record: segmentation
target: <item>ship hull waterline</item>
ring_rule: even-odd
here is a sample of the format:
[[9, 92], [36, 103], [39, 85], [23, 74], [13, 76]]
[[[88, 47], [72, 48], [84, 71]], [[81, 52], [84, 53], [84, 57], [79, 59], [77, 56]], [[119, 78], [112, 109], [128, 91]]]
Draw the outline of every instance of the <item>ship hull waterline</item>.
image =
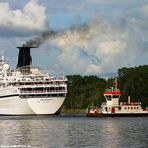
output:
[[3, 115], [17, 115], [15, 116], [24, 115], [54, 115], [58, 113], [59, 111], [63, 103], [64, 103], [65, 97], [47, 97], [41, 98], [43, 97], [35, 98], [20, 98], [19, 95], [18, 96], [14, 96], [8, 97], [0, 98], [0, 113], [1, 117]]
[[106, 113], [108, 114], [102, 113], [94, 113], [96, 114], [92, 113], [87, 113], [86, 116], [89, 117], [148, 117], [148, 113]]

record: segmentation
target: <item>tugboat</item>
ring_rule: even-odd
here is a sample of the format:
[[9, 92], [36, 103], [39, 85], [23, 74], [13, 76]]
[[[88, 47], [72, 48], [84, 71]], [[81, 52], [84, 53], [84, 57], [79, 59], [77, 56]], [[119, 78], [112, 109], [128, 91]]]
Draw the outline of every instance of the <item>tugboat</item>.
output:
[[89, 117], [135, 117], [148, 116], [148, 107], [146, 107], [146, 110], [143, 110], [141, 104], [141, 102], [131, 102], [130, 96], [128, 96], [128, 102], [120, 102], [119, 104], [119, 98], [120, 100], [121, 93], [119, 89], [117, 89], [117, 78], [115, 81], [115, 88], [106, 89], [104, 93], [103, 94], [105, 98], [106, 102], [103, 102], [101, 106], [100, 111], [97, 107], [93, 106], [87, 108], [86, 111], [86, 115]]

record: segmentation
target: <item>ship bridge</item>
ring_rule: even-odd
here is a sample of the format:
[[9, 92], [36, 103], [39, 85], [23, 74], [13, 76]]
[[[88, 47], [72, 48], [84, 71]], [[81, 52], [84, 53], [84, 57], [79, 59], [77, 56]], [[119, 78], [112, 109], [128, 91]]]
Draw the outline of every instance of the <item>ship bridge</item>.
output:
[[121, 95], [121, 93], [119, 89], [109, 88], [111, 89], [106, 89], [104, 93], [103, 93], [107, 103], [107, 106], [118, 106], [119, 104], [119, 99]]

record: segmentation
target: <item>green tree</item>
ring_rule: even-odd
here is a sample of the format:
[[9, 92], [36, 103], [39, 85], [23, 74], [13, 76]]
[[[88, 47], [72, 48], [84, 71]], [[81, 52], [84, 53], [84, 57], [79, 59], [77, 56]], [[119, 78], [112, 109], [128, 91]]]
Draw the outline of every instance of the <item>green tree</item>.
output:
[[83, 109], [87, 107], [89, 105], [93, 103], [95, 105], [101, 105], [102, 99], [103, 101], [103, 96], [102, 94], [105, 88], [106, 84], [106, 83], [105, 79], [100, 78], [96, 76], [85, 76], [83, 77], [79, 75], [70, 75], [72, 76], [67, 76], [68, 80], [68, 92], [64, 105], [65, 108], [70, 109], [68, 108], [77, 109]]
[[133, 68], [122, 68], [118, 70], [118, 72], [120, 88], [123, 94], [121, 99], [123, 100], [127, 99], [127, 96], [130, 95], [132, 99], [132, 101], [141, 101], [144, 106], [148, 105], [148, 90], [147, 92], [148, 86], [148, 65], [145, 65], [141, 66]]
[[[103, 95], [105, 88], [113, 87], [114, 85], [114, 78], [110, 78], [107, 80], [100, 78], [96, 76], [88, 76], [72, 75], [68, 75], [67, 77], [68, 79], [68, 83], [67, 81], [68, 87], [68, 93], [65, 100], [64, 105], [65, 109], [84, 109], [89, 105], [93, 104], [97, 106], [98, 106], [102, 105], [100, 104], [105, 101], [105, 99]], [[129, 96], [130, 94], [132, 101], [136, 101], [141, 102], [143, 106], [148, 106], [148, 65], [144, 65], [142, 66], [131, 68], [127, 68], [125, 67], [118, 70], [118, 78], [117, 76], [118, 82], [118, 86], [120, 89], [122, 93], [120, 101], [127, 101], [128, 94]]]

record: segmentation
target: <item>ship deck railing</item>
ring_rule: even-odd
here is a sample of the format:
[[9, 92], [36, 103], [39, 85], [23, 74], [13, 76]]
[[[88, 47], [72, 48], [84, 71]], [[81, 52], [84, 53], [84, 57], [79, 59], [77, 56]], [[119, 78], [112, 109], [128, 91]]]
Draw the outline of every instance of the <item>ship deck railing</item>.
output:
[[55, 93], [53, 94], [58, 93], [67, 93], [67, 90], [51, 90], [49, 91], [20, 91], [21, 94], [52, 94]]
[[[43, 82], [56, 81], [67, 81], [67, 79], [65, 78], [31, 78], [31, 75], [29, 78], [25, 78], [21, 77], [21, 78], [17, 80], [20, 82]], [[32, 77], [33, 77], [33, 76], [32, 75]]]
[[137, 106], [141, 105], [141, 102], [129, 102], [131, 103], [125, 102], [120, 102], [120, 105], [125, 106]]
[[110, 88], [109, 89], [105, 89], [105, 92], [120, 92], [120, 89]]
[[68, 78], [45, 78], [47, 79], [39, 78], [25, 78], [21, 77], [23, 78], [15, 78], [11, 79], [13, 78], [8, 79], [10, 78], [5, 79], [5, 78], [0, 79], [0, 83], [3, 83], [7, 80], [8, 83], [41, 83], [56, 82], [61, 82], [65, 81], [66, 83], [67, 79]]
[[66, 87], [68, 85], [64, 84], [32, 84], [28, 85], [18, 85], [18, 88], [31, 88], [29, 87], [33, 88], [44, 87], [44, 88], [49, 87]]

